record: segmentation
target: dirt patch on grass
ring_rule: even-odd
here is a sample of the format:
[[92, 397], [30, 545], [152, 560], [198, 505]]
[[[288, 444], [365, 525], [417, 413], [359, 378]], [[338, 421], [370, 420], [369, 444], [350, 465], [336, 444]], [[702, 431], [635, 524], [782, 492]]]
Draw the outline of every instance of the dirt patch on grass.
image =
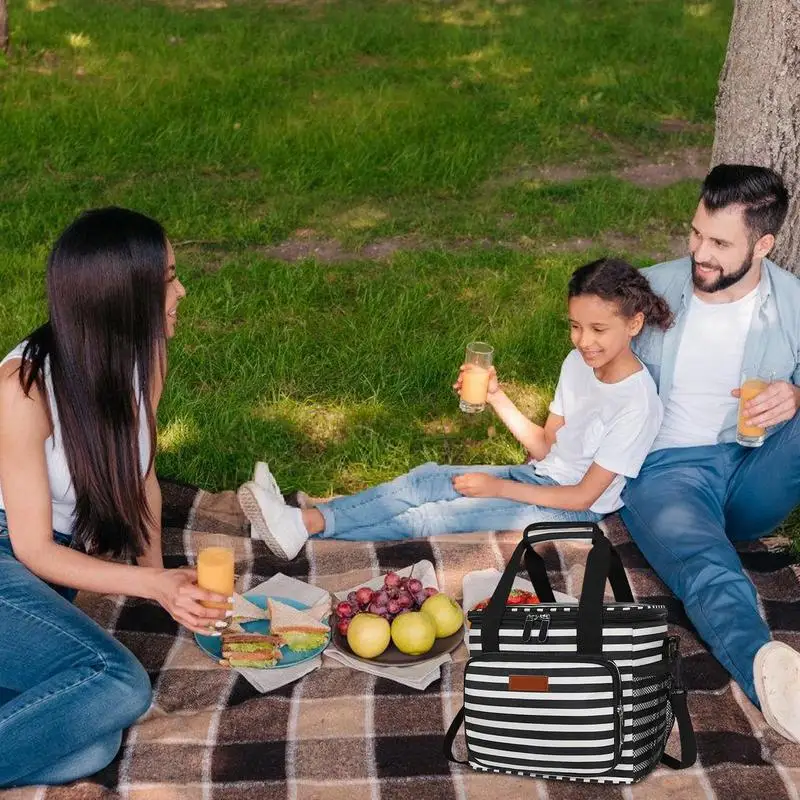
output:
[[625, 254], [645, 256], [657, 260], [663, 260], [683, 257], [687, 252], [687, 237], [680, 235], [669, 235], [663, 243], [655, 244], [650, 243], [644, 244], [642, 240], [636, 237], [616, 232], [607, 232], [598, 237], [576, 237], [564, 240], [547, 243], [543, 248], [546, 252], [555, 253], [578, 253], [601, 249], [611, 254]]
[[379, 238], [367, 243], [357, 249], [349, 249], [336, 239], [320, 237], [309, 229], [300, 229], [290, 238], [276, 245], [260, 246], [256, 250], [266, 257], [289, 262], [295, 262], [311, 259], [324, 263], [336, 263], [361, 260], [388, 261], [399, 252], [414, 252], [428, 250], [462, 251], [477, 248], [489, 249], [496, 246], [524, 249], [521, 245], [509, 242], [494, 242], [486, 238], [479, 239], [466, 237], [449, 240], [437, 240], [414, 235], [402, 235]]
[[668, 133], [709, 133], [713, 132], [713, 125], [706, 123], [700, 123], [692, 122], [678, 118], [666, 118], [659, 123], [659, 130]]
[[656, 188], [670, 185], [685, 180], [702, 180], [709, 170], [711, 157], [710, 150], [706, 148], [686, 148], [679, 151], [664, 154], [662, 158], [656, 161], [644, 161], [630, 164], [614, 173], [618, 177], [639, 186], [647, 188]]
[[608, 232], [596, 237], [578, 237], [550, 242], [524, 237], [518, 239], [497, 241], [486, 238], [471, 238], [465, 237], [449, 240], [437, 240], [414, 236], [399, 236], [377, 239], [358, 249], [350, 250], [334, 238], [301, 237], [295, 236], [276, 245], [257, 248], [258, 252], [268, 258], [292, 263], [307, 260], [330, 264], [352, 261], [390, 261], [397, 254], [403, 252], [435, 251], [462, 252], [477, 249], [489, 250], [495, 248], [503, 248], [518, 252], [575, 253], [603, 250], [612, 253], [624, 253], [642, 255], [656, 259], [676, 258], [686, 253], [686, 236], [669, 235], [663, 243], [653, 244], [649, 241], [617, 232]]
[[661, 188], [687, 179], [701, 180], [707, 172], [710, 164], [711, 151], [707, 148], [686, 148], [666, 152], [656, 160], [637, 155], [627, 147], [621, 149], [616, 147], [621, 165], [615, 169], [604, 170], [593, 168], [585, 162], [577, 161], [571, 164], [555, 165], [522, 165], [484, 182], [483, 189], [489, 191], [526, 182], [561, 183], [611, 175], [644, 188]]
[[[252, 0], [160, 0], [162, 5], [183, 10], [220, 10], [230, 6], [253, 5]], [[260, 4], [268, 6], [283, 6], [314, 7], [331, 4], [337, 0], [261, 0]]]

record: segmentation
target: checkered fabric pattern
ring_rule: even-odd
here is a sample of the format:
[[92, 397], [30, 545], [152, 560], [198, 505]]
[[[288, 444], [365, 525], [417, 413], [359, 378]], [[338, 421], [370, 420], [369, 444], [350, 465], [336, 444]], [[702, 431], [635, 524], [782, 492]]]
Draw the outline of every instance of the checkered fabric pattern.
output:
[[[615, 516], [604, 524], [611, 539], [618, 548], [637, 600], [668, 605], [672, 632], [681, 636], [685, 679], [699, 750], [698, 765], [680, 773], [661, 768], [633, 787], [563, 784], [479, 773], [447, 762], [441, 754], [442, 735], [462, 701], [465, 648], [461, 646], [439, 680], [423, 693], [325, 661], [322, 668], [272, 694], [260, 695], [243, 678], [209, 660], [159, 606], [134, 598], [79, 595], [79, 604], [137, 655], [152, 677], [155, 701], [147, 714], [127, 733], [119, 757], [102, 773], [70, 786], [1, 791], [2, 800], [268, 800], [486, 800], [660, 799], [787, 800], [800, 796], [800, 746], [791, 745], [769, 729], [759, 713], [695, 637], [680, 605], [647, 565]], [[462, 534], [412, 542], [366, 543], [312, 541], [290, 565], [277, 562], [260, 542], [252, 541], [233, 492], [211, 494], [178, 484], [164, 483], [164, 547], [167, 566], [190, 564], [209, 533], [229, 534], [237, 552], [237, 590], [245, 591], [279, 571], [335, 591], [427, 557], [436, 565], [441, 589], [459, 598], [464, 573], [488, 567], [503, 568], [518, 539], [518, 534]], [[760, 593], [766, 617], [777, 637], [800, 649], [800, 582], [788, 554], [759, 542], [741, 553], [744, 564]], [[580, 591], [587, 544], [572, 542], [541, 547], [554, 589], [574, 595]]]

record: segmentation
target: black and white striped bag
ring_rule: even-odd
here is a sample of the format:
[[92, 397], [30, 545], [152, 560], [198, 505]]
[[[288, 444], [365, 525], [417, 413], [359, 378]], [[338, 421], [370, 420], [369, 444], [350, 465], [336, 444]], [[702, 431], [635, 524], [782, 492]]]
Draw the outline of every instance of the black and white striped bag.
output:
[[[636, 604], [618, 555], [597, 525], [578, 523], [538, 523], [526, 529], [485, 611], [469, 612], [469, 658], [465, 671], [464, 704], [446, 735], [444, 751], [449, 760], [468, 764], [475, 770], [559, 780], [627, 784], [642, 780], [660, 761], [677, 770], [692, 765], [696, 758], [696, 744], [679, 675], [677, 639], [667, 636], [666, 606]], [[575, 538], [592, 538], [579, 604], [556, 604], [543, 561], [531, 547], [539, 541]], [[505, 604], [523, 559], [541, 604], [529, 606]], [[676, 719], [680, 729], [681, 760], [665, 755], [664, 746]], [[468, 758], [463, 762], [453, 755], [453, 743], [463, 721]], [[603, 604], [605, 579], [609, 579], [617, 602]]]

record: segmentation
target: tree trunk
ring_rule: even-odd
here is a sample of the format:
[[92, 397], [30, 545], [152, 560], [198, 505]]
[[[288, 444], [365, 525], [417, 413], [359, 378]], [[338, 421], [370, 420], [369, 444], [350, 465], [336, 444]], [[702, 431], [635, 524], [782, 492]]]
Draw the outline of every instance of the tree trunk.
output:
[[7, 0], [0, 0], [0, 51], [7, 53], [9, 49], [9, 28], [8, 17]]
[[720, 77], [716, 108], [716, 130], [711, 163], [744, 163], [771, 167], [781, 174], [792, 196], [788, 215], [771, 256], [778, 264], [800, 274], [800, 0], [736, 0], [735, 8], [725, 63]]

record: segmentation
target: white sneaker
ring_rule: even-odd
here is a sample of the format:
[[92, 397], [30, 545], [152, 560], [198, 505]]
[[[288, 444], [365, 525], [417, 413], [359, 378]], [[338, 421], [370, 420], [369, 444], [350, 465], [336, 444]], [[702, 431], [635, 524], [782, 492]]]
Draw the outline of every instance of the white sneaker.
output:
[[258, 461], [255, 465], [252, 481], [264, 489], [277, 496], [281, 497], [281, 491], [277, 482], [269, 469], [267, 462]]
[[307, 541], [308, 534], [303, 523], [300, 509], [286, 506], [280, 494], [275, 496], [258, 484], [251, 481], [239, 487], [237, 494], [241, 507], [251, 524], [251, 537], [263, 540], [274, 554], [283, 559], [290, 560], [296, 557]]
[[315, 507], [313, 502], [307, 493], [300, 491], [294, 491], [287, 494], [283, 494], [280, 489], [266, 462], [258, 461], [255, 465], [252, 481], [264, 489], [277, 497], [282, 497], [286, 504], [297, 508], [304, 509]]
[[782, 642], [770, 641], [759, 649], [754, 660], [754, 680], [755, 688], [765, 720], [773, 729], [792, 742], [800, 743], [800, 653]]

